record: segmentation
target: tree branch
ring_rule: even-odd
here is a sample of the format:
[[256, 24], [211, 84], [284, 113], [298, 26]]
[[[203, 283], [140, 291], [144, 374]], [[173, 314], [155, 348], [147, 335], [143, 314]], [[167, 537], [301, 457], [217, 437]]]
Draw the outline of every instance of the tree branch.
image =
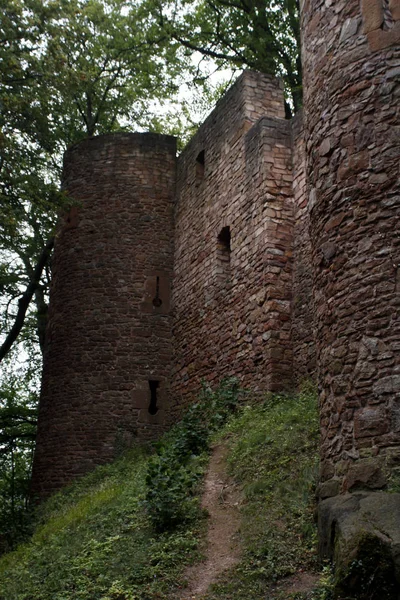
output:
[[24, 324], [26, 313], [33, 296], [39, 285], [41, 277], [54, 245], [54, 237], [51, 237], [43, 249], [35, 268], [32, 278], [23, 294], [18, 301], [18, 311], [13, 325], [0, 349], [0, 363], [8, 353], [16, 340]]

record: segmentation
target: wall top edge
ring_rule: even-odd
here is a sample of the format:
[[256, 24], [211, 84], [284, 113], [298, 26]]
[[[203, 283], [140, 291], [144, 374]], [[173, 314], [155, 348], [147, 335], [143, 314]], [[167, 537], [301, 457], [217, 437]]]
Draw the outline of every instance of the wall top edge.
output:
[[[259, 119], [248, 113], [254, 97], [254, 91], [261, 87], [266, 89], [279, 91], [279, 94], [283, 94], [283, 80], [273, 75], [264, 73], [255, 70], [245, 69], [236, 80], [216, 103], [214, 107], [199, 127], [197, 131], [185, 146], [179, 157], [179, 160], [186, 155], [190, 155], [191, 151], [199, 144], [203, 146], [206, 140], [214, 130], [223, 131], [224, 136], [231, 123], [225, 119], [228, 114], [228, 110], [235, 104], [237, 108], [236, 115], [240, 115], [242, 121], [251, 119], [254, 122]], [[264, 107], [264, 111], [268, 112], [267, 102]], [[226, 127], [220, 126], [224, 122], [226, 123]], [[233, 127], [238, 128], [237, 121]], [[258, 104], [260, 100], [258, 97]]]
[[116, 132], [87, 138], [72, 145], [66, 151], [66, 155], [77, 152], [84, 152], [96, 150], [108, 146], [119, 146], [123, 145], [124, 147], [131, 146], [151, 150], [161, 146], [173, 153], [176, 153], [177, 139], [173, 136], [148, 132]]

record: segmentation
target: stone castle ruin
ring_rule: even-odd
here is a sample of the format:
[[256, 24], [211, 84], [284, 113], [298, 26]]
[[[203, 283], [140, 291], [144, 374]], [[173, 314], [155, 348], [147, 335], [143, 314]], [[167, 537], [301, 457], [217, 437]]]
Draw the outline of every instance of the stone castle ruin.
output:
[[391, 534], [376, 506], [400, 506], [399, 496], [381, 491], [400, 470], [400, 0], [302, 0], [304, 114], [286, 121], [281, 82], [261, 73], [245, 72], [224, 96], [178, 159], [174, 138], [152, 134], [115, 134], [89, 139], [71, 148], [65, 155], [64, 186], [78, 203], [65, 219], [56, 241], [49, 321], [33, 478], [33, 493], [43, 497], [100, 463], [112, 460], [119, 446], [156, 437], [171, 424], [198, 390], [202, 379], [214, 383], [230, 375], [255, 392], [285, 390], [316, 371], [320, 395], [321, 431], [320, 513], [322, 555], [330, 556], [348, 515], [377, 514], [365, 529], [384, 532], [399, 570], [400, 526]]

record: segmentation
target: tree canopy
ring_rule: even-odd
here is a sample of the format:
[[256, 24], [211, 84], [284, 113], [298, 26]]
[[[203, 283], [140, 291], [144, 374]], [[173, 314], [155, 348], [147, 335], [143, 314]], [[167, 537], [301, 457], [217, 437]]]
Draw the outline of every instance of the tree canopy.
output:
[[245, 67], [280, 76], [284, 80], [289, 101], [287, 108], [288, 116], [301, 107], [302, 102], [299, 13], [299, 0], [152, 0], [154, 13], [158, 19], [159, 24], [170, 38], [177, 41], [187, 48], [212, 58], [221, 64], [227, 64], [241, 68]]

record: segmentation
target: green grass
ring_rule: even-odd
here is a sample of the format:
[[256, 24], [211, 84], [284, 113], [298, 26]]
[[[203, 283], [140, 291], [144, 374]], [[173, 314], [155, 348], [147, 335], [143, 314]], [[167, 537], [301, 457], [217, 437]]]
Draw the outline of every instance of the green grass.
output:
[[[220, 435], [225, 438], [229, 448], [228, 462], [230, 473], [243, 489], [244, 500], [240, 535], [243, 549], [242, 561], [221, 579], [206, 596], [207, 600], [258, 600], [262, 598], [292, 598], [288, 592], [280, 596], [274, 583], [300, 571], [317, 571], [316, 557], [315, 490], [318, 461], [318, 419], [316, 395], [311, 388], [296, 396], [271, 396], [262, 405], [246, 406], [239, 415], [229, 422]], [[315, 590], [311, 593], [296, 593], [293, 598], [325, 598], [323, 590]]]
[[[0, 600], [163, 600], [176, 598], [176, 590], [182, 586], [185, 566], [198, 560], [204, 539], [205, 519], [199, 507], [200, 481], [206, 465], [209, 436], [205, 435], [204, 427], [229, 446], [228, 466], [232, 475], [242, 487], [244, 497], [241, 532], [243, 555], [240, 564], [224, 576], [206, 597], [210, 600], [254, 600], [279, 598], [270, 591], [273, 583], [301, 569], [315, 569], [315, 548], [316, 536], [313, 509], [316, 468], [318, 423], [315, 394], [311, 391], [295, 396], [271, 396], [262, 404], [245, 406], [237, 410], [237, 389], [225, 385], [216, 393], [204, 392], [200, 402], [159, 444], [157, 456], [150, 457], [144, 450], [135, 449], [111, 465], [102, 467], [44, 504], [38, 516], [38, 524], [31, 540], [0, 560]], [[297, 595], [292, 598], [329, 598], [323, 589], [310, 595]], [[176, 505], [173, 512], [169, 510], [171, 499]], [[176, 517], [183, 514], [178, 523]]]
[[202, 523], [200, 519], [168, 533], [155, 534], [144, 506], [148, 457], [138, 450], [109, 466], [101, 468], [64, 494], [57, 494], [42, 510], [41, 519], [44, 523], [37, 528], [31, 541], [0, 560], [0, 599], [5, 600], [128, 600], [164, 598], [181, 582], [180, 578], [185, 564], [195, 559]]

